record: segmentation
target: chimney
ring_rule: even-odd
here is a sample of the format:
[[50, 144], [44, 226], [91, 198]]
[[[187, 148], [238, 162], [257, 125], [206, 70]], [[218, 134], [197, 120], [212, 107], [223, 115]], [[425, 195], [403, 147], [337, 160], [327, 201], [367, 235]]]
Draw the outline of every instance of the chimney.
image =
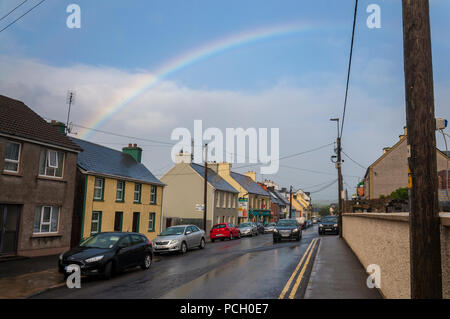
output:
[[256, 182], [256, 172], [252, 171], [248, 171], [250, 172], [246, 172], [245, 175], [249, 177], [255, 182]]
[[383, 150], [383, 154], [384, 154], [390, 150], [392, 148], [390, 147], [384, 147]]
[[59, 132], [65, 135], [66, 135], [66, 125], [64, 123], [57, 121], [53, 120], [52, 119], [50, 123], [53, 127], [54, 125], [58, 130]]
[[187, 152], [183, 152], [183, 150], [178, 154], [176, 155], [175, 160], [175, 164], [179, 164], [184, 163], [189, 164], [192, 162], [192, 158], [191, 153]]
[[133, 146], [130, 142], [128, 145], [128, 147], [123, 147], [122, 150], [123, 153], [131, 155], [136, 161], [136, 162], [141, 163], [142, 151], [142, 149], [135, 144]]
[[227, 162], [219, 162], [221, 163], [213, 162], [209, 162], [207, 167], [211, 169], [219, 175], [222, 176], [226, 176], [230, 174], [230, 172], [231, 164]]

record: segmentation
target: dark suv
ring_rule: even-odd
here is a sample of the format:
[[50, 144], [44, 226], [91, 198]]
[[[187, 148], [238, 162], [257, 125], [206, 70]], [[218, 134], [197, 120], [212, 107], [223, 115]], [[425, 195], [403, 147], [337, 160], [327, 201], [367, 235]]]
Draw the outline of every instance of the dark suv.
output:
[[337, 216], [326, 216], [322, 218], [322, 219], [319, 223], [318, 227], [318, 231], [319, 235], [321, 235], [327, 233], [331, 233], [338, 234], [339, 230]]
[[65, 277], [69, 276], [67, 266], [75, 264], [80, 267], [81, 275], [103, 275], [107, 280], [111, 277], [113, 273], [129, 268], [139, 266], [144, 270], [148, 269], [152, 263], [153, 255], [152, 245], [145, 235], [137, 233], [107, 232], [96, 234], [83, 241], [79, 246], [59, 256], [58, 268], [60, 273], [64, 273]]
[[282, 219], [280, 220], [279, 220], [273, 231], [273, 241], [274, 243], [278, 242], [283, 239], [287, 239], [290, 240], [294, 239], [298, 241], [302, 238], [302, 226], [298, 223], [296, 219]]

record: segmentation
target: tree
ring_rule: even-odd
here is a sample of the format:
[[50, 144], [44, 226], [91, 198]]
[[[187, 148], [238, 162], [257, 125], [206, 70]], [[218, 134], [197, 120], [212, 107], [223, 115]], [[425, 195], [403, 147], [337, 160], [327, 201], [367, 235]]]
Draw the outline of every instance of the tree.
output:
[[390, 194], [390, 196], [392, 199], [407, 200], [409, 199], [408, 188], [406, 187], [404, 188], [399, 188]]

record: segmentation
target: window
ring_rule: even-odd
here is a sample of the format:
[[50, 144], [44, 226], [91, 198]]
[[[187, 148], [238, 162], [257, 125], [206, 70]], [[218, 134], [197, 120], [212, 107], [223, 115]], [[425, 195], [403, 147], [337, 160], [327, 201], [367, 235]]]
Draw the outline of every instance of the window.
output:
[[62, 177], [63, 175], [64, 153], [54, 150], [42, 148], [40, 154], [39, 175], [43, 176], [56, 177]]
[[103, 200], [104, 190], [104, 180], [103, 178], [95, 177], [94, 190], [94, 200]]
[[220, 197], [221, 193], [220, 192], [216, 192], [217, 196], [216, 197], [216, 207], [220, 207]]
[[21, 144], [12, 142], [7, 142], [6, 147], [5, 162], [4, 171], [11, 172], [18, 172], [19, 170], [19, 166], [20, 154]]
[[157, 186], [151, 185], [150, 198], [150, 204], [156, 204], [157, 202]]
[[141, 244], [147, 241], [145, 239], [143, 236], [135, 234], [132, 234], [131, 236], [132, 240], [132, 244], [134, 245], [139, 244]]
[[60, 208], [57, 206], [39, 206], [35, 208], [35, 213], [33, 233], [37, 234], [46, 233], [58, 233], [58, 225]]
[[235, 208], [236, 206], [236, 196], [238, 195], [233, 195], [232, 202], [232, 208]]
[[225, 208], [226, 206], [226, 195], [227, 195], [226, 193], [222, 193], [222, 207]]
[[116, 201], [120, 202], [124, 202], [125, 183], [126, 182], [118, 180], [117, 182], [116, 197]]
[[91, 235], [101, 232], [101, 218], [102, 212], [98, 211], [94, 211], [93, 213], [92, 211], [91, 229]]
[[134, 202], [136, 203], [140, 203], [141, 201], [141, 184], [135, 183], [134, 198]]
[[149, 213], [149, 217], [148, 232], [154, 232], [155, 230], [155, 213]]

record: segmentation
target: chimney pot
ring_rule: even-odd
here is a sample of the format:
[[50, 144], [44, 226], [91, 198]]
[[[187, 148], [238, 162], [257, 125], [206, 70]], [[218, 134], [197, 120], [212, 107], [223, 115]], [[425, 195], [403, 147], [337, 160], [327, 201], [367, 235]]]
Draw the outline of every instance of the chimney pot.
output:
[[128, 147], [131, 148], [132, 146], [131, 142], [130, 144], [129, 142]]
[[137, 144], [134, 144], [133, 147], [136, 148], [137, 148]]

